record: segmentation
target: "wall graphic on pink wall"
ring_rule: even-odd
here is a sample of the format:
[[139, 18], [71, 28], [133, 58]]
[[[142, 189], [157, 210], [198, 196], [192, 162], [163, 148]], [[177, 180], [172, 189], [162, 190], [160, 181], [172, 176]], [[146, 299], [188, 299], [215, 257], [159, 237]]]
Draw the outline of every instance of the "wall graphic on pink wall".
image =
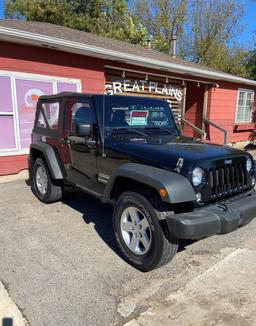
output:
[[35, 114], [36, 104], [39, 96], [49, 94], [49, 95], [53, 93], [53, 86], [51, 82], [38, 81], [32, 80], [28, 80], [16, 79], [16, 93], [18, 112], [19, 119], [20, 139], [20, 143], [21, 149], [25, 149], [29, 147], [31, 139], [31, 131], [32, 131]]
[[[16, 76], [12, 91], [11, 78], [8, 76], [0, 76], [0, 151], [2, 150], [19, 148], [23, 150], [28, 149], [31, 141], [31, 133], [33, 126], [37, 101], [40, 95], [52, 95], [55, 88], [57, 93], [66, 91], [69, 92], [77, 92], [77, 83], [71, 82], [65, 82], [59, 81], [55, 82], [51, 80], [39, 80], [17, 77]], [[13, 94], [16, 94], [17, 114], [17, 123], [19, 127], [19, 131], [15, 127], [15, 113], [13, 99]], [[16, 144], [15, 139], [15, 132], [20, 143]]]

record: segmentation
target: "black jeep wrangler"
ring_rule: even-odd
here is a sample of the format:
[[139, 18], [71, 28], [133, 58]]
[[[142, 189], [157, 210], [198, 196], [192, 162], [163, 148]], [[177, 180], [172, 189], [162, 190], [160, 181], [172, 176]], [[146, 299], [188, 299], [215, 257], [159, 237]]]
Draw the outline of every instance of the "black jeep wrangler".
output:
[[114, 205], [113, 226], [117, 242], [125, 259], [133, 266], [143, 271], [148, 271], [161, 266], [170, 261], [178, 250], [178, 239], [197, 239], [213, 235], [231, 232], [246, 224], [256, 216], [255, 170], [252, 158], [247, 152], [218, 145], [207, 144], [182, 136], [175, 122], [169, 105], [166, 101], [149, 98], [121, 96], [91, 95], [76, 93], [62, 93], [54, 96], [41, 96], [38, 101], [29, 159], [30, 172], [34, 192], [41, 201], [49, 203], [61, 200], [65, 185], [74, 185], [91, 194], [100, 198], [102, 202]]

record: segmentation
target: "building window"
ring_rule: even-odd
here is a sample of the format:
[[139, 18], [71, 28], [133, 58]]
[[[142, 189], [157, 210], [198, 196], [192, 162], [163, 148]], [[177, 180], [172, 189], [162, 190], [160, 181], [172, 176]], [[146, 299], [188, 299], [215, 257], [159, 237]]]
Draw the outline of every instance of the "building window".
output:
[[[37, 101], [39, 96], [47, 94], [48, 95], [64, 91], [71, 92], [81, 91], [81, 85], [79, 80], [67, 78], [55, 77], [14, 72], [0, 71], [0, 156], [23, 154], [28, 154], [31, 140], [31, 133], [34, 123], [35, 114]], [[59, 103], [55, 103], [49, 106], [45, 107], [45, 116], [48, 124], [52, 131], [57, 130], [57, 126], [59, 110]]]
[[45, 81], [35, 80], [26, 78], [15, 78], [14, 86], [16, 95], [14, 100], [17, 104], [17, 117], [18, 127], [17, 132], [19, 141], [18, 142], [18, 149], [25, 150], [29, 148], [31, 140], [31, 133], [34, 123], [35, 114], [37, 101], [41, 95], [49, 95], [53, 94], [53, 86], [51, 81]]
[[238, 92], [238, 97], [236, 115], [236, 121], [237, 123], [242, 122], [251, 122], [252, 120], [252, 110], [254, 98], [254, 92], [250, 90], [248, 90], [240, 89]]
[[[15, 119], [13, 107], [13, 103], [11, 95], [11, 81], [10, 77], [6, 76], [0, 76], [0, 149], [5, 150], [5, 151], [10, 149], [15, 150], [17, 146], [16, 145], [17, 141], [15, 135]], [[10, 94], [10, 96], [7, 95]]]

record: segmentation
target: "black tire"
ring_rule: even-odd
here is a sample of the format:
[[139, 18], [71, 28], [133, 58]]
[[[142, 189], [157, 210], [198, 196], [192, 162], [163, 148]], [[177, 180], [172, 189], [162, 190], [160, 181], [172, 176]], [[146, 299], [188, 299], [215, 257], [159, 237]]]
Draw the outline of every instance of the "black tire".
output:
[[[113, 216], [113, 225], [115, 236], [124, 258], [129, 264], [138, 269], [145, 272], [161, 267], [171, 261], [178, 249], [178, 239], [171, 236], [167, 236], [159, 222], [163, 217], [164, 212], [161, 212], [161, 207], [153, 207], [149, 200], [143, 195], [133, 192], [124, 192], [119, 198], [115, 206]], [[151, 232], [150, 235], [151, 243], [148, 251], [144, 254], [137, 254], [132, 251], [125, 242], [121, 228], [121, 219], [123, 212], [129, 207], [134, 207], [140, 210], [146, 218]], [[131, 238], [135, 235], [131, 234]]]
[[[39, 200], [40, 200], [45, 203], [52, 203], [61, 200], [63, 192], [62, 187], [62, 186], [55, 181], [55, 183], [51, 178], [50, 173], [46, 163], [44, 159], [38, 157], [34, 163], [32, 173], [32, 188], [33, 192]], [[36, 181], [36, 179], [37, 173], [39, 168], [44, 169], [46, 177], [47, 182], [46, 180], [47, 185], [46, 188], [45, 193], [41, 192]]]

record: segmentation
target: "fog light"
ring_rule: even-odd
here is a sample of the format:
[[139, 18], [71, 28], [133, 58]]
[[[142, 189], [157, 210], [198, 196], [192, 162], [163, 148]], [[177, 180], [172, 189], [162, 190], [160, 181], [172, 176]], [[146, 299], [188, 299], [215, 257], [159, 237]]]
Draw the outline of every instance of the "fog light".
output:
[[196, 196], [196, 201], [199, 202], [201, 201], [202, 197], [201, 193], [197, 193]]
[[256, 185], [255, 184], [255, 178], [253, 177], [251, 181], [252, 186]]

